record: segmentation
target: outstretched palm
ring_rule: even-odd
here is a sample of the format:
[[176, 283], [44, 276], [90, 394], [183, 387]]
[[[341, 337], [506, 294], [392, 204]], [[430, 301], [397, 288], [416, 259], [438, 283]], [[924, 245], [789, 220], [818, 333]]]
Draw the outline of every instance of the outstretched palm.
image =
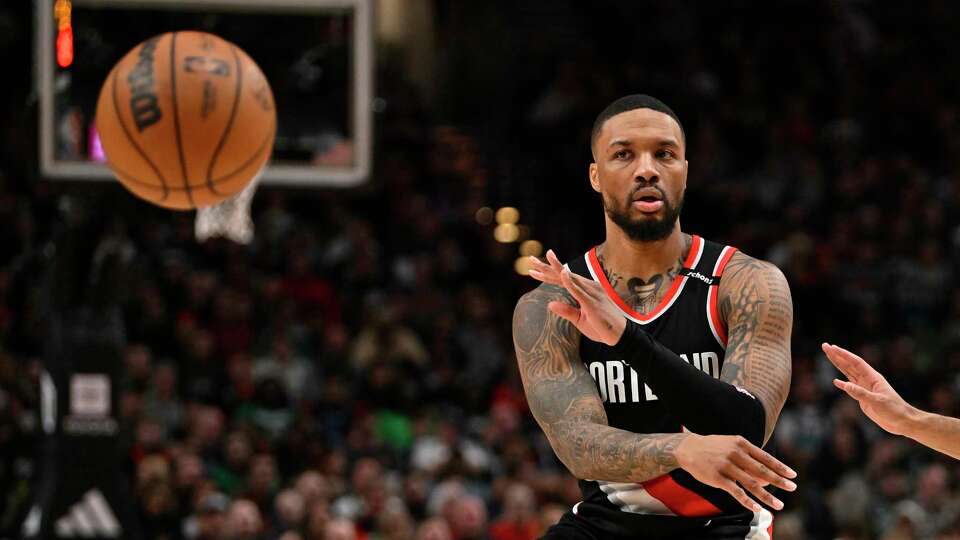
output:
[[822, 349], [832, 363], [847, 377], [848, 381], [834, 380], [834, 384], [857, 401], [865, 414], [882, 428], [894, 434], [904, 434], [910, 414], [914, 409], [902, 399], [885, 378], [860, 357], [840, 347], [824, 343]]

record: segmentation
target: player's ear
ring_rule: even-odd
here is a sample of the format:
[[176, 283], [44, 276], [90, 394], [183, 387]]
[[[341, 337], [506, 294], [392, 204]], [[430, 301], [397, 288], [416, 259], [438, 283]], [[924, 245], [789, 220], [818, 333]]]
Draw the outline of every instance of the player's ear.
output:
[[599, 193], [601, 191], [599, 179], [598, 170], [597, 164], [594, 162], [589, 165], [589, 176], [591, 185], [594, 190]]

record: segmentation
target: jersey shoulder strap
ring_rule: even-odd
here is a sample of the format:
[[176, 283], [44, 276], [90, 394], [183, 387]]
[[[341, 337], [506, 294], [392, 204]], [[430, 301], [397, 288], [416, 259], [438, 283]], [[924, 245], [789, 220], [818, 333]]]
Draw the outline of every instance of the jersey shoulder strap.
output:
[[708, 324], [713, 335], [721, 346], [725, 348], [728, 340], [726, 323], [721, 318], [718, 302], [720, 282], [725, 269], [731, 258], [736, 252], [738, 248], [704, 240], [703, 255], [692, 268], [682, 268], [681, 274], [694, 281], [706, 288], [706, 311]]
[[737, 249], [704, 239], [702, 255], [697, 259], [695, 264], [681, 268], [680, 274], [691, 278], [707, 286], [714, 287], [718, 286], [725, 267]]

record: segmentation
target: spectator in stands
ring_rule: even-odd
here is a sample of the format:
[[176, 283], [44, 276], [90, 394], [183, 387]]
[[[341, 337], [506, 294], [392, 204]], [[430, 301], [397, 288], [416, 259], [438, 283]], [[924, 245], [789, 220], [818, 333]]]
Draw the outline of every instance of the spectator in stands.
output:
[[256, 504], [252, 501], [244, 499], [239, 499], [232, 502], [227, 515], [224, 531], [226, 540], [259, 540], [262, 536], [264, 527], [261, 514]]

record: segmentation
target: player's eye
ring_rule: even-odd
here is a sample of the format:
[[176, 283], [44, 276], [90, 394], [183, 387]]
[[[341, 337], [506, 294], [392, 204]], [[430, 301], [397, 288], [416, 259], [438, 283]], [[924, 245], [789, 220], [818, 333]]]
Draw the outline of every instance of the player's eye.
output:
[[613, 157], [615, 158], [613, 159], [625, 159], [629, 158], [629, 151], [625, 150], [618, 150], [618, 151], [614, 153]]
[[666, 150], [660, 150], [654, 155], [659, 159], [669, 159], [674, 157], [674, 153], [672, 151]]

